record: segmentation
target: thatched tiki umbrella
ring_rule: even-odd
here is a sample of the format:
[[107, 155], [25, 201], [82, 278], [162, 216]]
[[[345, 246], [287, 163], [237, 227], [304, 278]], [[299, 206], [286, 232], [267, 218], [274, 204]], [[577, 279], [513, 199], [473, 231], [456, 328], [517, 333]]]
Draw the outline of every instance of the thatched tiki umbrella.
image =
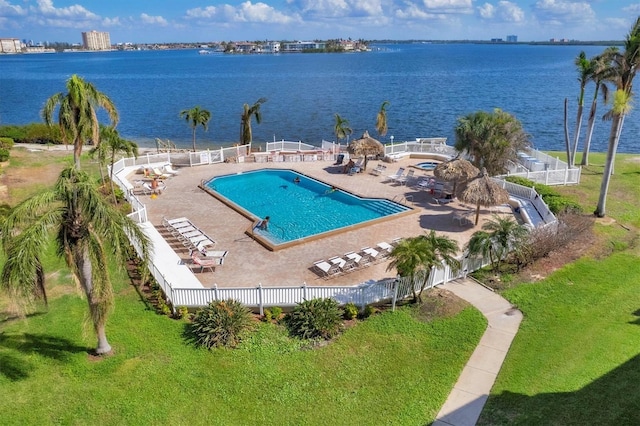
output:
[[441, 163], [436, 166], [434, 170], [434, 174], [437, 178], [445, 181], [454, 183], [453, 192], [456, 195], [456, 186], [458, 182], [466, 182], [473, 178], [478, 176], [481, 172], [472, 163], [464, 159], [456, 157], [456, 158]]
[[460, 195], [460, 200], [466, 203], [476, 204], [476, 215], [475, 224], [478, 225], [479, 217], [480, 206], [493, 206], [503, 204], [509, 201], [509, 193], [504, 189], [490, 177], [487, 174], [484, 168], [478, 176], [470, 181]]
[[377, 140], [369, 136], [368, 131], [365, 131], [362, 138], [353, 140], [349, 143], [347, 149], [350, 154], [357, 156], [364, 156], [364, 160], [363, 169], [366, 170], [367, 160], [368, 155], [382, 155], [385, 153], [383, 144]]

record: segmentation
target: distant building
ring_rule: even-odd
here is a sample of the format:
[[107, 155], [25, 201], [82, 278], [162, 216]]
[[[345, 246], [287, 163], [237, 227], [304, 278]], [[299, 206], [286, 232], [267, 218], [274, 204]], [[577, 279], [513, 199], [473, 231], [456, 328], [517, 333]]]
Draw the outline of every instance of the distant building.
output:
[[491, 42], [503, 42], [503, 39], [501, 38], [493, 38], [492, 37]]
[[0, 38], [0, 53], [10, 54], [21, 53], [22, 51], [22, 44], [19, 39], [11, 38]]
[[84, 48], [88, 50], [111, 50], [110, 34], [107, 32], [99, 32], [94, 30], [89, 32], [82, 32], [82, 36], [83, 44]]
[[516, 35], [507, 35], [506, 37], [506, 41], [510, 43], [516, 43], [518, 40], [518, 36]]
[[299, 41], [297, 42], [287, 42], [282, 44], [281, 49], [282, 52], [301, 52], [305, 50], [320, 50], [326, 48], [326, 43], [320, 42]]

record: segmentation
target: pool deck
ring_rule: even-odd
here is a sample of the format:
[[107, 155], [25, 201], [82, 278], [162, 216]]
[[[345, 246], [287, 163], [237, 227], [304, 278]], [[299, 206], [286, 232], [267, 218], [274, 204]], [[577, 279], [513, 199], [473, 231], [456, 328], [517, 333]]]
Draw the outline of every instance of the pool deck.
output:
[[[386, 164], [387, 171], [378, 177], [368, 173], [379, 162], [370, 160], [365, 171], [351, 176], [342, 172], [342, 166], [334, 166], [332, 162], [226, 163], [179, 169], [179, 174], [166, 180], [167, 189], [155, 199], [145, 195], [138, 196], [146, 206], [149, 220], [168, 241], [182, 260], [189, 261], [189, 252], [162, 228], [162, 218], [186, 217], [216, 241], [215, 250], [229, 250], [224, 262], [213, 271], [194, 274], [205, 287], [216, 285], [220, 287], [295, 286], [307, 285], [320, 286], [356, 285], [367, 281], [396, 276], [395, 270], [387, 271], [388, 260], [329, 279], [320, 278], [312, 269], [313, 262], [353, 251], [385, 241], [389, 242], [395, 238], [415, 236], [433, 229], [457, 241], [461, 249], [474, 231], [480, 229], [482, 222], [491, 216], [487, 209], [482, 209], [479, 225], [453, 220], [454, 213], [471, 209], [456, 201], [438, 206], [430, 192], [391, 182], [386, 177], [395, 173], [399, 167], [408, 167], [425, 160], [404, 158], [396, 162]], [[277, 251], [269, 251], [244, 233], [251, 227], [251, 221], [200, 189], [198, 184], [215, 176], [264, 168], [292, 169], [363, 197], [397, 198], [406, 196], [409, 205], [416, 209], [413, 213]], [[432, 176], [432, 171], [416, 171], [415, 177]]]

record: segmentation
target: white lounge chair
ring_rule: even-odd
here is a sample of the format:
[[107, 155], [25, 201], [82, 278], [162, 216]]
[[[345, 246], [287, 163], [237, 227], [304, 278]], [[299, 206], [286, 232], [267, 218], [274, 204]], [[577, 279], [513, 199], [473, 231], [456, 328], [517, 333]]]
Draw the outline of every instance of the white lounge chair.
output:
[[196, 251], [192, 251], [191, 258], [194, 264], [200, 267], [200, 272], [204, 272], [204, 269], [210, 269], [212, 273], [215, 271], [215, 267], [223, 264], [224, 260], [224, 257], [208, 259], [204, 259], [199, 256]]
[[364, 265], [364, 263], [362, 263], [363, 259], [363, 256], [357, 253], [353, 252], [349, 252], [344, 255], [344, 256], [347, 260], [347, 262], [351, 262], [353, 266], [352, 269], [358, 267], [360, 267]]
[[393, 181], [395, 181], [402, 176], [403, 176], [405, 169], [401, 167], [398, 170], [395, 174], [387, 176], [388, 180]]
[[173, 175], [178, 175], [179, 173], [177, 170], [173, 169], [171, 164], [170, 163], [164, 165], [163, 170], [165, 173]]
[[363, 162], [363, 158], [359, 158], [353, 167], [348, 171], [348, 175], [352, 175], [360, 172], [362, 167]]
[[377, 176], [381, 175], [385, 170], [386, 172], [386, 166], [381, 164], [378, 164], [375, 168], [370, 171], [370, 174]]
[[397, 182], [401, 184], [405, 184], [409, 181], [408, 180], [413, 178], [415, 171], [412, 169], [408, 171], [407, 174], [400, 176], [394, 180]]
[[389, 256], [389, 255], [393, 249], [393, 246], [390, 244], [386, 242], [381, 242], [377, 244], [377, 246], [380, 250], [381, 253], [384, 257]]
[[322, 260], [314, 262], [315, 269], [319, 272], [322, 277], [328, 278], [333, 275], [337, 274], [340, 270], [338, 266], [330, 263], [325, 260]]
[[156, 167], [152, 169], [154, 176], [155, 177], [162, 179], [165, 179], [170, 177], [173, 175], [165, 173], [162, 171], [157, 167]]
[[375, 261], [378, 257], [379, 253], [378, 251], [370, 247], [365, 247], [360, 250], [363, 256], [363, 259], [368, 258], [370, 263], [371, 262]]

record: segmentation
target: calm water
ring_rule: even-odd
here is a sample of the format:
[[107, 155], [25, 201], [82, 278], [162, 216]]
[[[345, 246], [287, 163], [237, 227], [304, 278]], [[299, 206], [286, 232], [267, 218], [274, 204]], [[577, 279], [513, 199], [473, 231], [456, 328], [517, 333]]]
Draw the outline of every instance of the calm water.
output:
[[[367, 128], [373, 136], [376, 114], [384, 99], [391, 102], [388, 112], [389, 132], [382, 142], [388, 142], [391, 135], [398, 141], [424, 137], [446, 136], [453, 143], [453, 130], [457, 118], [475, 111], [501, 108], [519, 117], [537, 149], [563, 150], [563, 100], [569, 97], [572, 134], [579, 88], [573, 61], [582, 48], [589, 57], [602, 51], [602, 47], [501, 45], [474, 45], [405, 44], [379, 46], [383, 50], [359, 54], [200, 55], [195, 50], [49, 54], [41, 55], [0, 55], [0, 124], [22, 124], [41, 120], [39, 114], [46, 98], [64, 90], [65, 81], [75, 72], [93, 83], [114, 101], [121, 115], [119, 130], [122, 135], [145, 146], [155, 146], [154, 138], [169, 139], [180, 146], [191, 145], [191, 130], [179, 116], [179, 111], [199, 105], [214, 114], [207, 133], [198, 128], [198, 146], [229, 145], [238, 140], [241, 110], [244, 103], [253, 104], [260, 96], [269, 99], [262, 107], [263, 123], [253, 125], [254, 141], [261, 142], [277, 139], [296, 140], [317, 144], [323, 139], [333, 141], [334, 112], [346, 117], [358, 138]], [[640, 114], [637, 108], [626, 119], [619, 148], [621, 152], [639, 152]], [[599, 121], [594, 136], [594, 151], [605, 151], [610, 123]], [[585, 104], [589, 108], [592, 95], [589, 91]], [[598, 116], [606, 110], [601, 104]]]
[[[286, 242], [376, 219], [407, 210], [407, 208], [387, 200], [362, 199], [341, 191], [330, 191], [329, 185], [289, 170], [265, 170], [218, 177], [209, 182], [208, 186], [259, 218], [270, 216], [268, 237], [276, 243]], [[294, 183], [294, 177], [300, 177], [300, 183]]]

